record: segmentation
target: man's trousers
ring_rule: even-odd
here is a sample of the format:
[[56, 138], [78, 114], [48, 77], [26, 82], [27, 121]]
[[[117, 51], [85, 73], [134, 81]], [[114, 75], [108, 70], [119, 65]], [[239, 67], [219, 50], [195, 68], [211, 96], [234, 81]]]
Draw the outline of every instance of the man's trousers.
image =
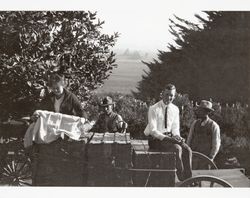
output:
[[177, 175], [179, 180], [182, 181], [188, 178], [192, 177], [192, 151], [190, 147], [186, 144], [184, 143], [180, 144], [176, 144], [163, 140], [159, 140], [151, 138], [149, 138], [149, 148], [152, 149], [160, 151], [171, 152], [175, 152], [176, 154], [176, 161]]

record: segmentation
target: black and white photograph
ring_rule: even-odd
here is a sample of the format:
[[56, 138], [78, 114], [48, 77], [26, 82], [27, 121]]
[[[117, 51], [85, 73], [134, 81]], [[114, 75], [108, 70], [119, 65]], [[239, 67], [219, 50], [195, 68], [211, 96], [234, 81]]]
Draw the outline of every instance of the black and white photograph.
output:
[[76, 1], [72, 0], [72, 4], [60, 5], [59, 0], [51, 6], [47, 0], [45, 6], [29, 4], [2, 8], [0, 12], [0, 188], [32, 189], [36, 187], [71, 187], [83, 190], [89, 187], [111, 189], [172, 189], [176, 191], [184, 189], [232, 189], [250, 189], [250, 39], [250, 10], [242, 4], [238, 7], [208, 4], [204, 7], [195, 1], [189, 2], [164, 0], [136, 1], [117, 1], [113, 0], [101, 1]]

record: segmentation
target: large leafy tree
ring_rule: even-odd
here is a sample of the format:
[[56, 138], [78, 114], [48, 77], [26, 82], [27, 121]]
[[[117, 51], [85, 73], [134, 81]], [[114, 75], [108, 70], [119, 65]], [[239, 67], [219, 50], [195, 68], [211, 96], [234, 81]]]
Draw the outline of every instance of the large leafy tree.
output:
[[39, 98], [39, 93], [46, 85], [48, 75], [52, 72], [58, 72], [65, 75], [69, 89], [78, 96], [80, 100], [84, 100], [89, 96], [90, 92], [102, 84], [105, 79], [107, 79], [113, 68], [116, 67], [114, 56], [112, 49], [118, 37], [117, 32], [112, 35], [104, 34], [100, 31], [104, 22], [97, 19], [96, 13], [82, 11], [52, 12], [48, 11], [36, 12], [26, 12], [22, 11], [14, 12], [0, 12], [0, 96], [1, 114], [18, 112], [20, 113], [30, 111]]
[[199, 25], [177, 17], [171, 20], [170, 31], [175, 39], [175, 45], [168, 45], [167, 51], [160, 51], [158, 55], [158, 59], [145, 64], [149, 67], [149, 71], [144, 75], [138, 86], [138, 92], [134, 94], [139, 98], [145, 100], [148, 98], [158, 98], [160, 92], [164, 84], [171, 82], [175, 84], [180, 92], [184, 93], [188, 93], [190, 98], [197, 101], [201, 99], [207, 99], [211, 98], [216, 101], [225, 102], [249, 102], [250, 86], [250, 12], [205, 12], [204, 15], [195, 15], [200, 22]]

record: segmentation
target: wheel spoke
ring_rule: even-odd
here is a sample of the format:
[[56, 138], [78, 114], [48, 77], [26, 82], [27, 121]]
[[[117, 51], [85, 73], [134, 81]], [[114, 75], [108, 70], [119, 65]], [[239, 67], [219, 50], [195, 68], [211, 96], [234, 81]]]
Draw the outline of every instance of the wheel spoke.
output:
[[25, 171], [22, 171], [18, 173], [19, 177], [21, 177], [26, 176], [24, 177], [31, 175], [31, 173], [30, 169], [27, 168]]
[[13, 171], [9, 170], [8, 165], [7, 167], [3, 167], [3, 169], [6, 173], [11, 174], [12, 172]]
[[31, 186], [33, 185], [22, 180], [19, 180], [19, 185], [23, 184], [21, 185], [25, 186]]
[[20, 170], [19, 174], [20, 177], [26, 176], [24, 177], [31, 176], [32, 172], [31, 174], [31, 168], [29, 167], [24, 168], [21, 172]]
[[[21, 163], [21, 160], [20, 159], [15, 159], [15, 170], [17, 170], [18, 169], [18, 165]], [[20, 168], [19, 169], [20, 169]]]
[[11, 162], [13, 172], [17, 171], [16, 170], [17, 163], [15, 163], [14, 158]]
[[211, 180], [210, 187], [214, 187], [214, 182], [212, 181]]
[[32, 176], [31, 173], [28, 175], [22, 175], [18, 177], [19, 179], [23, 180], [27, 179], [31, 179]]
[[11, 173], [12, 171], [13, 173], [13, 170], [10, 164], [7, 163], [7, 166]]
[[22, 163], [21, 167], [17, 170], [19, 174], [20, 173], [21, 173], [25, 167], [25, 165], [26, 165], [28, 161], [24, 161], [26, 162]]
[[4, 176], [9, 177], [10, 175], [11, 174], [5, 172], [1, 174]]

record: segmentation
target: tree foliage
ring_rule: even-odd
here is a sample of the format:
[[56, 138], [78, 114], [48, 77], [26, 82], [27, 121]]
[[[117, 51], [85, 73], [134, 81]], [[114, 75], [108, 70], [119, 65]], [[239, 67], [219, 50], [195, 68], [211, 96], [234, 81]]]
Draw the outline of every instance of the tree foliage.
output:
[[53, 12], [46, 11], [38, 12], [26, 12], [22, 11], [12, 12], [0, 12], [0, 104], [2, 109], [9, 113], [25, 111], [30, 110], [39, 97], [40, 90], [45, 87], [48, 75], [52, 72], [58, 72], [66, 76], [68, 87], [72, 91], [82, 100], [86, 99], [91, 91], [95, 89], [102, 84], [105, 79], [107, 79], [112, 69], [116, 67], [114, 55], [115, 55], [111, 49], [115, 44], [118, 37], [118, 32], [111, 35], [101, 33], [102, 26], [104, 22], [97, 19], [96, 13], [81, 11]]
[[143, 77], [138, 86], [138, 92], [134, 93], [136, 97], [145, 100], [149, 98], [158, 98], [163, 85], [170, 82], [175, 84], [180, 92], [189, 94], [190, 99], [194, 100], [207, 99], [211, 98], [216, 101], [224, 102], [249, 102], [250, 84], [250, 61], [249, 57], [250, 47], [250, 12], [205, 12], [206, 16], [195, 15], [202, 25], [193, 23], [175, 16], [175, 19], [171, 20], [170, 31], [175, 39], [175, 45], [168, 45], [168, 51], [159, 51], [158, 59], [151, 62], [145, 62], [149, 70]]

